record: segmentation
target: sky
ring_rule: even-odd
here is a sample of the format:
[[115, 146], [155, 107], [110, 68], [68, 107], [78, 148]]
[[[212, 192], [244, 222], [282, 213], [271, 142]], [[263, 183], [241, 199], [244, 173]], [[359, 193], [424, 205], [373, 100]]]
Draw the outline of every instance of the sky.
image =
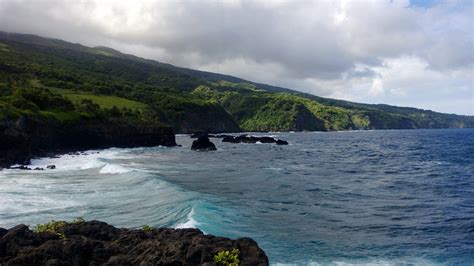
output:
[[91, 46], [108, 46], [124, 52], [180, 66], [232, 75], [253, 81], [290, 88], [320, 96], [367, 103], [382, 103], [401, 106], [409, 106], [449, 113], [474, 115], [474, 0], [411, 0], [379, 0], [257, 1], [239, 0], [217, 1], [178, 0], [174, 1], [161, 0], [127, 1], [90, 0], [0, 0], [0, 30], [4, 31], [36, 34]]

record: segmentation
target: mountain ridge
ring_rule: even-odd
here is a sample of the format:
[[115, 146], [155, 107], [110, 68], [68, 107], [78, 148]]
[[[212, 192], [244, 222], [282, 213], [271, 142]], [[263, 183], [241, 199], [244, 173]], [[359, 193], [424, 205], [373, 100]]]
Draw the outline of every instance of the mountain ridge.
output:
[[240, 131], [339, 130], [368, 129], [454, 128], [474, 127], [474, 116], [447, 114], [410, 107], [401, 107], [384, 104], [370, 104], [327, 98], [276, 86], [253, 82], [233, 76], [181, 67], [120, 52], [112, 48], [102, 46], [90, 47], [35, 35], [0, 32], [0, 41], [6, 48], [0, 52], [0, 86], [9, 87], [7, 79], [17, 78], [16, 82], [24, 86], [31, 86], [32, 81], [39, 87], [55, 91], [67, 90], [102, 95], [112, 95], [144, 103], [149, 107], [149, 111], [161, 121], [172, 126], [177, 133], [189, 133], [201, 131], [218, 132]]
[[447, 114], [451, 114], [459, 116], [472, 117], [471, 115], [467, 115], [452, 113], [445, 113], [432, 110], [408, 106], [400, 106], [381, 103], [362, 103], [333, 98], [323, 97], [295, 89], [286, 88], [281, 86], [267, 84], [259, 82], [255, 82], [242, 78], [228, 74], [212, 72], [210, 71], [193, 69], [186, 67], [176, 66], [172, 64], [163, 62], [157, 60], [144, 58], [131, 54], [124, 53], [114, 48], [100, 45], [98, 46], [91, 47], [78, 43], [73, 43], [58, 39], [39, 36], [40, 35], [0, 31], [0, 35], [23, 35], [28, 37], [39, 38], [69, 44], [77, 45], [82, 47], [108, 51], [126, 58], [131, 58], [145, 61], [159, 64], [160, 65], [182, 70], [192, 76], [203, 77], [215, 81], [223, 80], [236, 83], [250, 83], [260, 87], [266, 88], [267, 91], [280, 92], [286, 92], [295, 93], [308, 96], [316, 97], [323, 100], [332, 101], [342, 104], [344, 103], [370, 107], [384, 106], [398, 108], [407, 108], [431, 112]]

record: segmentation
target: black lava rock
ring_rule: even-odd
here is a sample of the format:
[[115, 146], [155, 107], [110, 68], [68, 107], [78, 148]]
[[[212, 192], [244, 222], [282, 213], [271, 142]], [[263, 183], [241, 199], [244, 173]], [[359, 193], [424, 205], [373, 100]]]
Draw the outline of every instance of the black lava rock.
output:
[[229, 138], [234, 138], [234, 136], [226, 134], [220, 134], [212, 136], [212, 137], [216, 138], [220, 138], [222, 139], [227, 137], [227, 138], [231, 137]]
[[211, 142], [207, 136], [199, 136], [197, 140], [193, 141], [192, 145], [191, 150], [206, 151], [210, 151], [217, 150], [216, 146]]
[[19, 225], [8, 230], [0, 228], [0, 265], [204, 265], [215, 265], [214, 257], [218, 252], [235, 248], [239, 250], [240, 265], [269, 265], [268, 259], [263, 250], [259, 248], [256, 242], [249, 238], [241, 238], [234, 240], [227, 238], [205, 235], [199, 229], [181, 229], [155, 228], [146, 231], [133, 229], [116, 228], [101, 221], [87, 221], [89, 222], [67, 223], [57, 229], [57, 233], [36, 233], [32, 231], [25, 225]]
[[288, 142], [283, 140], [278, 139], [277, 141], [276, 139], [276, 144], [279, 145], [288, 145]]
[[276, 141], [276, 139], [271, 137], [267, 137], [265, 136], [260, 138], [259, 137], [259, 141], [262, 143], [275, 143]]
[[235, 137], [230, 135], [216, 135], [219, 136], [223, 136], [222, 142], [235, 143], [258, 143], [256, 142], [265, 143], [275, 143], [278, 145], [288, 145], [288, 142], [283, 140], [276, 139], [272, 137], [265, 136], [261, 137], [245, 135], [246, 134]]
[[225, 136], [222, 138], [222, 142], [236, 143], [240, 143], [240, 140], [236, 138], [233, 136]]

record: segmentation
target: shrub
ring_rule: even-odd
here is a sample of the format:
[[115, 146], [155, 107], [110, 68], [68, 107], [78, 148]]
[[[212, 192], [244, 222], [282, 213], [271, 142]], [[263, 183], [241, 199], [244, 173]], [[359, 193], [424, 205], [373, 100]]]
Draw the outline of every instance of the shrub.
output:
[[37, 109], [44, 110], [50, 109], [65, 110], [67, 111], [73, 109], [74, 107], [71, 101], [64, 97], [58, 94], [52, 93], [49, 89], [31, 88], [26, 89], [22, 88], [14, 91], [9, 97], [10, 102], [16, 107], [24, 109], [37, 110]]
[[151, 232], [153, 229], [151, 226], [147, 225], [143, 225], [143, 231], [146, 232]]
[[[61, 239], [65, 239], [66, 237], [65, 233], [60, 230], [69, 223], [63, 221], [59, 221], [51, 220], [50, 222], [43, 224], [37, 224], [32, 230], [36, 233], [49, 233], [57, 235]], [[80, 224], [85, 223], [85, 221], [82, 217], [78, 217], [74, 219], [73, 219], [71, 223], [76, 224]]]
[[77, 111], [84, 112], [93, 114], [97, 114], [100, 113], [100, 106], [96, 103], [89, 99], [82, 99], [77, 103], [76, 104], [75, 108]]
[[239, 257], [239, 250], [234, 248], [235, 249], [229, 250], [224, 250], [217, 253], [214, 257], [214, 261], [217, 265], [226, 266], [238, 266], [240, 262]]
[[39, 233], [49, 233], [57, 235], [62, 239], [66, 238], [64, 232], [59, 232], [59, 230], [63, 228], [66, 224], [67, 223], [63, 221], [59, 221], [51, 220], [50, 222], [43, 224], [38, 224], [33, 230], [34, 232]]
[[114, 105], [114, 106], [111, 107], [113, 108], [107, 109], [105, 110], [108, 116], [117, 117], [121, 117], [122, 115], [122, 113], [118, 107]]

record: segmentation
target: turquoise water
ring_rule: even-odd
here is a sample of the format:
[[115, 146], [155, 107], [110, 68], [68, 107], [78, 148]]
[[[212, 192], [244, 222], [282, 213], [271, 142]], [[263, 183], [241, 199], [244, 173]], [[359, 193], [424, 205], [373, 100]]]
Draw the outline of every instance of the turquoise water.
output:
[[53, 219], [70, 219], [81, 216], [87, 219], [101, 219], [117, 226], [140, 227], [145, 224], [170, 227], [196, 227], [207, 233], [232, 237], [249, 236], [255, 239], [268, 255], [272, 264], [323, 265], [369, 264], [380, 265], [412, 264], [419, 265], [469, 265], [474, 263], [474, 129], [454, 130], [357, 131], [351, 132], [297, 133], [275, 133], [267, 134], [290, 141], [290, 146], [280, 146], [269, 144], [231, 144], [213, 140], [218, 148], [217, 152], [194, 152], [189, 150], [192, 140], [187, 136], [176, 136], [181, 148], [164, 148], [107, 149], [78, 156], [66, 155], [59, 158], [34, 160], [33, 166], [57, 165], [57, 169], [44, 171], [4, 170], [0, 172], [0, 227], [10, 227], [19, 223], [34, 224]]

